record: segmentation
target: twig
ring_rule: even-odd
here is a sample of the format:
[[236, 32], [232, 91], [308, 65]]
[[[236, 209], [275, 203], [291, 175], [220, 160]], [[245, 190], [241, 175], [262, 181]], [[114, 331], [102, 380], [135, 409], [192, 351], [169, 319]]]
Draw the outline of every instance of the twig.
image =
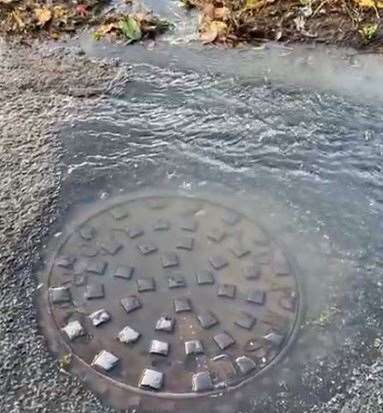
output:
[[327, 2], [329, 0], [324, 0], [315, 10], [312, 15], [311, 18], [315, 17], [315, 16], [322, 8]]

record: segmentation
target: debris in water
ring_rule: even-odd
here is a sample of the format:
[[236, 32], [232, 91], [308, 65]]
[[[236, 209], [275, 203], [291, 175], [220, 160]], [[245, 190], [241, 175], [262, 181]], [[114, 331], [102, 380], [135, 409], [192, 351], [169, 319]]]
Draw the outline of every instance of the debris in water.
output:
[[127, 43], [132, 43], [144, 39], [153, 39], [158, 35], [170, 29], [171, 25], [167, 20], [160, 19], [151, 12], [147, 11], [131, 14], [120, 14], [109, 16], [97, 29], [94, 33], [94, 38], [98, 40], [107, 36], [109, 39], [123, 39], [127, 41]]

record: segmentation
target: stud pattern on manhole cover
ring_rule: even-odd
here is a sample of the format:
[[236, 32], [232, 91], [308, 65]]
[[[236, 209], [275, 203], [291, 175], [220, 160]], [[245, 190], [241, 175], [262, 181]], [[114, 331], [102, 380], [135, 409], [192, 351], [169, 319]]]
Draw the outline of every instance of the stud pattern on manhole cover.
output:
[[77, 358], [106, 378], [119, 383], [134, 391], [154, 392], [179, 397], [192, 394], [201, 395], [238, 385], [256, 376], [276, 361], [285, 350], [297, 328], [300, 309], [299, 285], [295, 272], [284, 251], [251, 219], [245, 215], [209, 201], [185, 197], [166, 197], [134, 198], [97, 212], [72, 231], [60, 247], [49, 272], [47, 291], [54, 328]]

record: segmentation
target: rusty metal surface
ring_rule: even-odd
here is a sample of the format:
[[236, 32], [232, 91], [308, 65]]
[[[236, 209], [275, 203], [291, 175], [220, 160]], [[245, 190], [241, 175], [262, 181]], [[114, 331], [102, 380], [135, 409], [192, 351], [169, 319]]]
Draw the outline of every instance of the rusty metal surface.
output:
[[119, 385], [131, 392], [171, 398], [196, 397], [227, 390], [256, 377], [278, 358], [296, 330], [300, 306], [300, 291], [297, 277], [284, 251], [255, 222], [239, 212], [209, 201], [178, 196], [156, 196], [130, 199], [94, 214], [75, 229], [59, 248], [49, 272], [45, 293], [48, 298], [51, 327], [79, 360], [114, 385]]

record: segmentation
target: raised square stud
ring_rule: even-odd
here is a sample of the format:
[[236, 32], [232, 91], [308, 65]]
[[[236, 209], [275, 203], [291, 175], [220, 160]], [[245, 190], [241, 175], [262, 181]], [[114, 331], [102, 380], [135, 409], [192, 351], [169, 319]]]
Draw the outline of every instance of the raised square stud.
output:
[[65, 255], [64, 256], [58, 257], [56, 261], [56, 265], [63, 268], [68, 269], [72, 269], [74, 264], [76, 260], [75, 256]]
[[132, 295], [125, 298], [121, 299], [121, 304], [127, 313], [129, 313], [142, 307], [142, 305], [138, 297], [134, 295]]
[[234, 298], [236, 293], [236, 286], [231, 284], [221, 284], [219, 287], [218, 291], [218, 295], [219, 297]]
[[155, 289], [155, 282], [153, 278], [139, 278], [141, 279], [137, 279], [137, 288], [138, 292], [143, 292], [154, 291]]
[[139, 382], [139, 387], [144, 389], [159, 390], [162, 388], [164, 377], [163, 373], [160, 372], [155, 370], [149, 369], [145, 369], [142, 374], [141, 378]]
[[65, 327], [62, 328], [62, 330], [68, 337], [71, 341], [77, 338], [78, 337], [83, 336], [85, 335], [85, 331], [80, 322], [76, 320], [77, 321], [72, 321], [68, 323]]
[[282, 344], [284, 340], [284, 335], [276, 333], [277, 332], [270, 332], [263, 337], [264, 340], [270, 343], [274, 346], [276, 347], [280, 347]]
[[241, 244], [242, 243], [239, 243], [232, 245], [230, 249], [234, 255], [238, 258], [241, 258], [249, 254], [250, 253], [250, 249], [249, 249]]
[[242, 272], [245, 278], [249, 280], [255, 280], [261, 277], [261, 268], [257, 265], [254, 263], [255, 264], [250, 264], [245, 266], [242, 268]]
[[109, 241], [104, 241], [101, 247], [107, 254], [111, 255], [115, 255], [123, 248], [123, 244], [120, 242], [116, 240], [107, 240]]
[[210, 257], [209, 260], [210, 263], [215, 270], [219, 270], [227, 266], [228, 265], [228, 261], [225, 257], [217, 255], [217, 256]]
[[192, 309], [190, 301], [187, 297], [180, 297], [174, 299], [174, 304], [175, 312], [178, 313], [191, 311]]
[[144, 229], [139, 226], [132, 226], [127, 229], [127, 233], [130, 238], [133, 239], [143, 235], [144, 233]]
[[130, 344], [136, 342], [140, 336], [140, 333], [128, 326], [126, 326], [119, 332], [117, 337], [119, 341], [125, 344]]
[[222, 350], [224, 350], [229, 347], [235, 343], [235, 341], [232, 336], [225, 332], [222, 332], [222, 333], [215, 335], [213, 338], [218, 347]]
[[181, 220], [180, 224], [180, 228], [186, 231], [194, 232], [197, 228], [197, 223], [194, 219], [190, 218], [185, 218]]
[[256, 318], [252, 315], [248, 313], [244, 312], [242, 312], [240, 317], [237, 319], [236, 319], [234, 323], [238, 326], [248, 330], [251, 330], [253, 326], [254, 326], [256, 322]]
[[100, 248], [95, 246], [96, 245], [88, 244], [83, 244], [79, 246], [79, 253], [83, 256], [87, 258], [92, 258], [96, 257], [99, 253], [100, 252]]
[[118, 221], [119, 220], [121, 220], [129, 216], [129, 213], [127, 207], [124, 205], [120, 205], [122, 206], [117, 206], [110, 210], [110, 212], [114, 219]]
[[173, 252], [165, 252], [161, 257], [162, 268], [168, 268], [176, 266], [178, 266], [179, 262], [177, 254]]
[[218, 324], [218, 321], [214, 314], [209, 311], [208, 312], [202, 313], [198, 315], [197, 316], [198, 319], [200, 323], [203, 328], [208, 329]]
[[102, 350], [95, 356], [91, 364], [91, 365], [99, 368], [103, 370], [108, 371], [112, 369], [119, 361], [119, 358], [114, 355], [106, 350]]
[[247, 301], [258, 305], [264, 305], [264, 304], [266, 300], [266, 292], [263, 290], [257, 289], [259, 290], [254, 290], [249, 292], [247, 299]]
[[167, 356], [169, 352], [169, 344], [166, 342], [165, 342], [155, 339], [151, 341], [151, 343], [149, 351], [150, 354], [154, 354], [158, 355]]
[[98, 275], [102, 275], [105, 273], [107, 266], [107, 262], [103, 261], [95, 260], [90, 260], [87, 265], [86, 270], [89, 274], [90, 273]]
[[213, 383], [209, 372], [205, 371], [207, 372], [201, 372], [197, 373], [192, 376], [192, 388], [194, 392], [202, 392], [212, 390], [214, 389]]
[[134, 267], [122, 265], [116, 268], [114, 275], [114, 277], [119, 278], [127, 279], [127, 280], [131, 279], [134, 271]]
[[87, 275], [75, 274], [73, 278], [73, 284], [78, 287], [79, 286], [84, 286], [87, 282]]
[[250, 358], [246, 356], [239, 356], [235, 361], [238, 368], [241, 373], [241, 374], [245, 375], [249, 373], [255, 369], [256, 367], [256, 363]]
[[272, 263], [275, 274], [279, 276], [284, 276], [289, 275], [290, 271], [289, 264], [284, 254], [279, 250], [278, 250], [274, 252]]
[[174, 318], [168, 315], [163, 315], [165, 316], [160, 317], [157, 322], [156, 325], [155, 330], [160, 331], [168, 332], [169, 333], [173, 331], [174, 330], [175, 320]]
[[200, 285], [211, 285], [215, 282], [213, 273], [209, 271], [205, 270], [204, 270], [196, 273], [196, 275], [197, 283]]
[[203, 346], [200, 340], [191, 340], [185, 342], [185, 351], [186, 355], [191, 355], [202, 354], [204, 351]]
[[221, 242], [225, 237], [226, 236], [226, 232], [221, 228], [212, 228], [207, 235], [208, 239], [209, 239], [217, 243]]
[[110, 320], [111, 317], [110, 316], [108, 312], [104, 309], [100, 309], [90, 314], [89, 317], [93, 325], [96, 327]]
[[170, 222], [167, 220], [163, 219], [159, 219], [153, 226], [153, 229], [156, 231], [165, 231], [170, 229]]
[[51, 300], [53, 304], [57, 304], [66, 303], [71, 301], [71, 293], [69, 287], [61, 286], [63, 287], [58, 287], [50, 288], [49, 291], [50, 300]]
[[142, 255], [148, 255], [157, 251], [157, 247], [152, 242], [148, 241], [137, 244], [137, 247], [139, 251]]
[[194, 239], [190, 237], [183, 237], [176, 240], [176, 248], [178, 249], [189, 250], [189, 251], [193, 249], [194, 243]]
[[85, 298], [88, 299], [97, 299], [104, 298], [105, 293], [104, 292], [104, 284], [92, 283], [86, 286], [85, 294]]
[[173, 274], [168, 277], [168, 284], [170, 289], [187, 287], [186, 286], [185, 278], [180, 274]]
[[86, 225], [84, 226], [83, 226], [79, 229], [79, 233], [82, 239], [86, 241], [90, 241], [95, 238], [96, 234], [96, 229], [93, 227]]

